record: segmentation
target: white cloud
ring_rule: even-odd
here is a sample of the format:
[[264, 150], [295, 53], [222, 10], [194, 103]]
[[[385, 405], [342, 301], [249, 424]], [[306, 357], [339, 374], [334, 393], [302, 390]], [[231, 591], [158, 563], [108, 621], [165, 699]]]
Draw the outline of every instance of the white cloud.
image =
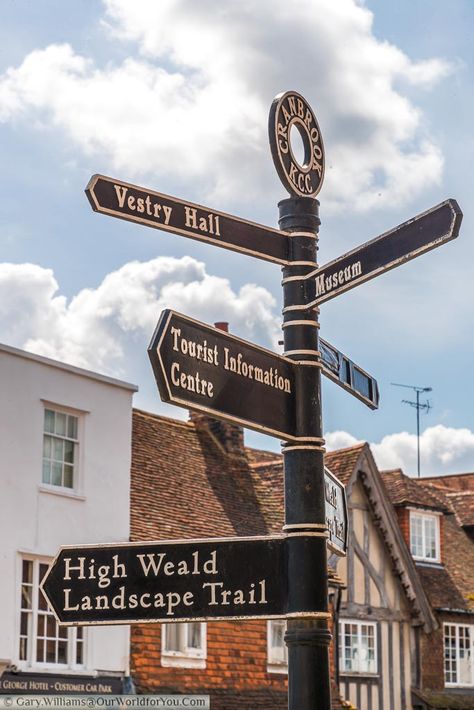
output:
[[129, 48], [130, 57], [121, 63], [97, 66], [92, 57], [81, 57], [68, 45], [54, 45], [30, 53], [18, 67], [9, 69], [0, 79], [0, 120], [8, 121], [26, 120], [61, 131], [88, 156], [101, 157], [125, 179], [149, 176], [162, 181], [177, 180], [194, 190], [198, 178], [200, 196], [233, 200], [244, 186], [261, 197], [269, 188], [272, 169], [267, 144], [266, 127], [269, 104], [275, 93], [288, 88], [298, 89], [310, 100], [320, 120], [327, 148], [328, 167], [324, 191], [326, 207], [363, 209], [390, 206], [413, 199], [421, 190], [440, 181], [443, 161], [440, 150], [421, 127], [421, 112], [403, 93], [403, 83], [429, 89], [454, 68], [440, 57], [416, 62], [390, 43], [377, 40], [372, 31], [372, 13], [354, 0], [291, 0], [262, 0], [258, 3], [234, 0], [225, 3], [163, 0], [105, 0], [107, 37]]
[[[439, 424], [428, 428], [420, 435], [421, 469], [422, 476], [430, 476], [474, 470], [474, 432], [466, 428], [457, 429]], [[378, 467], [382, 470], [386, 469], [401, 468], [408, 475], [417, 476], [417, 439], [416, 435], [405, 432], [401, 432], [384, 436], [380, 442], [369, 444]], [[343, 431], [329, 432], [326, 436], [328, 450], [354, 445], [357, 440], [349, 433]]]
[[354, 436], [347, 432], [343, 431], [336, 431], [332, 432], [325, 433], [326, 450], [331, 451], [348, 447], [355, 445], [358, 441]]
[[42, 355], [105, 373], [139, 381], [142, 376], [138, 363], [142, 361], [160, 314], [164, 308], [172, 308], [212, 324], [218, 320], [228, 321], [232, 332], [268, 347], [274, 347], [279, 333], [278, 319], [274, 315], [275, 300], [266, 289], [247, 283], [236, 294], [231, 288], [228, 280], [207, 274], [203, 264], [189, 257], [179, 259], [161, 257], [144, 263], [132, 262], [107, 275], [96, 289], [82, 289], [69, 303], [61, 293], [52, 271], [32, 264], [0, 264], [0, 340]]

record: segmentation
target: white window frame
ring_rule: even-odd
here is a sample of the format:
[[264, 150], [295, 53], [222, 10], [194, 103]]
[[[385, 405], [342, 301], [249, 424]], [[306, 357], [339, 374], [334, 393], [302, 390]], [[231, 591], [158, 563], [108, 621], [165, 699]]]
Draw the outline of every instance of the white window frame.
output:
[[[166, 667], [195, 668], [202, 669], [206, 669], [207, 649], [207, 626], [206, 622], [168, 622], [162, 624], [161, 633], [161, 666]], [[189, 623], [200, 623], [201, 647], [198, 649], [187, 646], [187, 636]], [[172, 650], [168, 649], [166, 644], [167, 630], [172, 624], [176, 624], [179, 630], [180, 644], [180, 650]]]
[[[39, 615], [55, 618], [49, 605], [47, 610], [39, 608], [40, 591], [39, 587], [40, 581], [39, 577], [40, 565], [49, 566], [51, 559], [43, 556], [37, 556], [21, 554], [19, 558], [19, 570], [17, 590], [17, 627], [15, 655], [15, 665], [22, 670], [65, 672], [74, 672], [83, 673], [87, 671], [87, 654], [88, 650], [87, 637], [87, 630], [83, 628], [78, 632], [82, 634], [82, 663], [72, 662], [76, 655], [77, 627], [67, 627], [67, 662], [63, 663], [47, 661], [36, 661], [38, 633], [38, 619]], [[32, 564], [32, 580], [31, 584], [32, 594], [32, 602], [27, 625], [27, 654], [25, 659], [20, 659], [20, 640], [23, 635], [21, 624], [23, 606], [22, 601], [23, 583], [23, 562], [28, 562]], [[55, 621], [55, 636], [49, 638], [56, 638], [58, 629]]]
[[[83, 479], [83, 458], [84, 444], [85, 416], [89, 412], [62, 405], [48, 400], [42, 399], [41, 450], [41, 463], [39, 485], [39, 490], [42, 492], [51, 493], [62, 496], [85, 499], [83, 493], [84, 488]], [[43, 482], [43, 466], [44, 444], [44, 436], [49, 434], [45, 430], [45, 414], [46, 410], [51, 410], [58, 413], [76, 417], [77, 421], [77, 438], [75, 441], [75, 456], [73, 474], [73, 484], [72, 488], [66, 486]]]
[[[414, 560], [419, 561], [433, 563], [441, 563], [440, 548], [440, 518], [442, 513], [420, 509], [410, 509], [410, 551]], [[412, 530], [413, 522], [416, 517], [422, 520], [422, 541], [423, 555], [418, 555], [414, 554], [412, 544]], [[424, 521], [427, 520], [432, 520], [435, 524], [435, 557], [430, 557], [426, 555], [426, 548], [425, 528]]]
[[[444, 659], [444, 669], [445, 687], [474, 687], [474, 625], [470, 624], [452, 623], [447, 622], [443, 624], [443, 637]], [[461, 661], [460, 656], [460, 646], [459, 641], [460, 634], [459, 632], [461, 628], [464, 629], [469, 629], [470, 647], [469, 651], [470, 657], [468, 662], [470, 667], [470, 682], [459, 682], [459, 670]], [[456, 673], [458, 680], [454, 682], [446, 680], [447, 676], [446, 638], [446, 631], [447, 627], [454, 627], [455, 631], [456, 649], [456, 657], [454, 660], [456, 664]]]
[[[341, 675], [353, 675], [374, 677], [379, 675], [379, 656], [377, 632], [378, 627], [377, 622], [355, 619], [344, 619], [339, 619], [339, 670]], [[373, 629], [374, 649], [374, 660], [375, 670], [373, 671], [354, 669], [348, 669], [344, 668], [344, 639], [345, 631], [344, 625], [355, 625], [357, 628], [357, 648], [362, 649], [362, 626], [370, 627]]]
[[273, 629], [275, 624], [282, 625], [284, 626], [284, 631], [286, 631], [286, 620], [267, 620], [267, 672], [272, 673], [288, 674], [288, 656], [286, 643], [284, 641], [282, 646], [275, 646], [272, 644], [273, 636]]

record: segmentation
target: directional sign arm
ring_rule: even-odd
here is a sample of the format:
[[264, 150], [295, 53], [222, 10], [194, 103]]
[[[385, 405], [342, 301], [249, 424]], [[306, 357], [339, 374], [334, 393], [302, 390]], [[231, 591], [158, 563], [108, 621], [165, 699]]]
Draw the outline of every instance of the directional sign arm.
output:
[[447, 242], [458, 236], [463, 215], [456, 200], [449, 199], [442, 203], [332, 261], [307, 275], [305, 283], [310, 308], [319, 305], [352, 288]]
[[289, 441], [317, 442], [309, 427], [304, 428], [298, 424], [297, 404], [301, 379], [298, 373], [299, 365], [290, 359], [173, 311], [165, 310], [161, 316], [149, 347], [148, 352], [162, 400], [183, 407], [203, 412], [209, 415]]
[[320, 337], [319, 342], [323, 367], [323, 372], [326, 376], [344, 389], [349, 392], [369, 407], [374, 410], [378, 408], [379, 400], [379, 392], [376, 380], [346, 356]]
[[85, 190], [88, 199], [93, 210], [97, 212], [215, 245], [283, 265], [289, 264], [289, 238], [286, 232], [268, 227], [200, 205], [102, 175], [97, 174], [92, 176]]

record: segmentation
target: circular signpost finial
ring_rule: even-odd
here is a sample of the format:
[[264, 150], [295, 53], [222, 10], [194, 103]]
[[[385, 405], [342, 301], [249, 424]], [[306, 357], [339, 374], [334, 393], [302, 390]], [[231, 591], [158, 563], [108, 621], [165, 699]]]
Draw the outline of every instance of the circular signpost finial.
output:
[[[324, 149], [319, 126], [313, 111], [308, 103], [298, 92], [289, 91], [277, 95], [271, 105], [269, 117], [269, 136], [272, 155], [277, 172], [284, 186], [292, 196], [316, 197], [322, 185], [324, 174]], [[303, 155], [302, 160], [295, 156], [296, 146], [291, 144], [298, 132], [303, 145]]]

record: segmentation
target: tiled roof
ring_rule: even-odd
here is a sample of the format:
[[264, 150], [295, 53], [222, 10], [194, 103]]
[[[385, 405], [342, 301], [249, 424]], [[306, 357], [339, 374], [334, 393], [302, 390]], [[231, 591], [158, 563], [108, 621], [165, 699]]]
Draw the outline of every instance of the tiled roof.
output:
[[444, 511], [444, 525], [443, 566], [417, 564], [417, 569], [430, 602], [435, 609], [455, 609], [474, 612], [474, 544], [466, 534], [453, 513], [455, 509], [451, 493], [431, 485], [424, 479], [415, 479], [407, 477], [399, 470], [381, 473], [392, 503], [396, 506], [412, 505]]
[[[226, 456], [204, 427], [197, 426], [193, 421], [185, 422], [171, 419], [139, 410], [133, 411], [131, 515], [131, 531], [133, 540], [227, 536], [266, 535], [278, 534], [282, 530], [284, 505], [282, 455], [277, 453], [261, 451], [246, 447], [243, 457]], [[363, 446], [358, 446], [326, 454], [326, 465], [345, 483], [350, 476]]]
[[422, 480], [431, 486], [444, 492], [448, 501], [454, 510], [459, 524], [466, 527], [474, 526], [474, 473], [463, 473], [465, 474], [449, 475], [430, 478]]
[[424, 702], [430, 708], [442, 710], [474, 710], [474, 696], [471, 689], [455, 689], [433, 690], [427, 690], [413, 689], [414, 694]]
[[256, 476], [246, 459], [227, 456], [215, 443], [207, 431], [191, 422], [185, 423], [134, 409], [133, 416], [131, 502], [131, 534], [133, 540], [227, 536], [264, 535], [275, 532], [275, 513], [271, 504], [267, 504], [268, 516], [264, 514], [261, 505], [266, 489], [275, 478], [274, 474]]
[[399, 469], [388, 471], [381, 471], [382, 478], [388, 492], [392, 505], [397, 506], [411, 505], [441, 511], [449, 512], [452, 511], [443, 495], [431, 486], [425, 484], [423, 479], [414, 479], [407, 476]]
[[452, 491], [469, 491], [474, 492], [474, 473], [465, 473], [461, 474], [452, 474], [441, 476], [423, 478], [422, 481], [437, 487], [445, 489], [449, 489]]
[[474, 526], [474, 491], [464, 491], [457, 493], [447, 493], [447, 497], [449, 501], [454, 509], [458, 522], [464, 527], [469, 527]]
[[326, 453], [325, 458], [325, 464], [336, 477], [345, 485], [347, 484], [353, 472], [359, 457], [363, 449], [368, 446], [366, 443], [360, 443], [353, 446]]

